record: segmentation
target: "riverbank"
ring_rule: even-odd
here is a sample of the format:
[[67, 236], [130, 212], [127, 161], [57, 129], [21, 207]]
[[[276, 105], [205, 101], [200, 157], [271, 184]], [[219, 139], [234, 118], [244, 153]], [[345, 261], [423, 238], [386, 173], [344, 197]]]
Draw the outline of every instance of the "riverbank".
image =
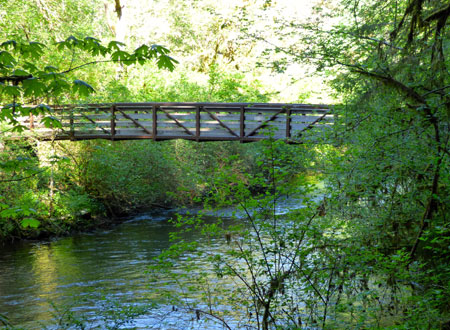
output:
[[252, 165], [258, 145], [243, 145], [236, 143], [196, 144], [188, 141], [172, 141], [153, 143], [149, 141], [120, 141], [112, 143], [108, 141], [84, 141], [74, 144], [66, 141], [53, 143], [45, 142], [22, 141], [5, 144], [5, 161], [9, 163], [11, 170], [0, 172], [0, 244], [23, 239], [43, 239], [54, 236], [60, 236], [106, 225], [114, 219], [119, 219], [131, 215], [152, 205], [163, 208], [194, 204], [214, 188], [211, 183], [223, 166], [231, 167], [236, 174], [249, 170], [253, 171], [258, 169]]
[[[0, 244], [25, 239], [45, 239], [56, 236], [64, 236], [109, 225], [119, 219], [129, 216], [146, 209], [150, 205], [156, 208], [170, 208], [188, 205], [200, 205], [204, 199], [217, 193], [217, 181], [229, 180], [230, 187], [237, 182], [250, 188], [252, 194], [264, 191], [264, 186], [272, 174], [265, 167], [263, 159], [268, 151], [277, 157], [278, 166], [284, 166], [285, 177], [296, 186], [297, 174], [305, 171], [305, 159], [302, 147], [267, 141], [250, 144], [241, 144], [233, 142], [218, 142], [214, 144], [200, 144], [189, 141], [171, 141], [154, 143], [147, 141], [110, 142], [106, 141], [82, 141], [76, 144], [65, 141], [53, 144], [47, 143], [25, 147], [17, 147], [15, 153], [26, 159], [35, 174], [28, 179], [15, 182], [9, 186], [0, 180], [0, 188], [4, 190], [0, 197]], [[47, 155], [53, 153], [54, 162], [49, 161]], [[225, 190], [221, 194], [231, 194]]]
[[150, 213], [170, 210], [174, 209], [180, 205], [164, 206], [166, 205], [154, 205], [152, 206], [142, 206], [129, 209], [118, 214], [92, 214], [88, 213], [73, 217], [72, 221], [65, 221], [65, 219], [58, 219], [54, 218], [46, 219], [39, 219], [40, 224], [37, 228], [28, 227], [6, 237], [1, 237], [0, 242], [0, 246], [5, 247], [13, 245], [22, 242], [41, 242], [48, 241], [52, 239], [78, 235], [85, 233], [91, 233], [97, 230], [110, 229], [122, 223], [139, 214], [146, 213]]

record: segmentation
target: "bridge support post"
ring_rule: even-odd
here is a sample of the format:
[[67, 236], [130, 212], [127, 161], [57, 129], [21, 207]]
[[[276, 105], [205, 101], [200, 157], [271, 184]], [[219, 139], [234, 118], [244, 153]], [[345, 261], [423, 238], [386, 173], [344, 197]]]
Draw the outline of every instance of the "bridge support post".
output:
[[244, 106], [241, 106], [240, 109], [240, 143], [242, 143], [244, 142], [245, 132], [245, 110]]
[[196, 130], [195, 134], [196, 138], [196, 141], [199, 142], [200, 136], [200, 122], [201, 118], [200, 111], [201, 106], [197, 106], [196, 109]]
[[114, 141], [115, 136], [116, 132], [115, 109], [116, 111], [115, 106], [116, 105], [111, 106], [111, 127], [110, 131], [111, 135], [111, 140]]
[[34, 126], [34, 117], [32, 113], [30, 113], [29, 118], [29, 126], [30, 130], [33, 130]]
[[152, 135], [153, 141], [156, 141], [157, 131], [157, 107], [158, 106], [154, 105], [152, 107]]
[[75, 139], [74, 119], [73, 109], [71, 106], [70, 111], [70, 116], [69, 120], [70, 130], [69, 137], [71, 141], [74, 141]]
[[289, 141], [291, 137], [291, 110], [289, 106], [286, 110], [286, 140]]

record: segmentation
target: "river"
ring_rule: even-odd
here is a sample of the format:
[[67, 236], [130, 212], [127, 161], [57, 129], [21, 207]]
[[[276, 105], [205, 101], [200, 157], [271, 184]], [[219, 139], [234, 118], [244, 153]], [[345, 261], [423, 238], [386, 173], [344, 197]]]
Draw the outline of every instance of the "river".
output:
[[[135, 306], [144, 306], [154, 298], [153, 289], [159, 283], [150, 283], [147, 274], [148, 266], [154, 263], [153, 258], [170, 245], [169, 233], [175, 229], [169, 220], [175, 215], [175, 211], [160, 211], [140, 214], [111, 229], [98, 231], [37, 243], [26, 242], [0, 249], [0, 314], [6, 316], [13, 325], [29, 329], [41, 329], [57, 322], [62, 315], [68, 318], [73, 314], [88, 320], [92, 325], [113, 322], [115, 315], [111, 315], [111, 311], [121, 310], [121, 317], [128, 315], [131, 321], [130, 325], [140, 328], [152, 328], [173, 329], [186, 328], [203, 328], [199, 325], [193, 325], [192, 316], [186, 316], [184, 321], [180, 315], [165, 316], [170, 314], [172, 306], [159, 306], [153, 309], [152, 315], [142, 315], [136, 316], [126, 307]], [[278, 213], [282, 213], [293, 207], [299, 207], [298, 201], [289, 201], [279, 205]], [[200, 236], [198, 232], [191, 232], [189, 240], [198, 240]], [[158, 315], [165, 319], [163, 323], [154, 315]], [[209, 220], [214, 221], [215, 217], [210, 215]], [[216, 248], [220, 248], [221, 242], [216, 244]]]

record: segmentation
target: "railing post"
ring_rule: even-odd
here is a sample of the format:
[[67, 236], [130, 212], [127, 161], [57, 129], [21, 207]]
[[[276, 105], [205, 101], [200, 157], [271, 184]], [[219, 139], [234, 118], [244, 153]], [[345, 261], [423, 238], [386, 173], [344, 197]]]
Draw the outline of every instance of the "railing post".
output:
[[201, 106], [197, 106], [196, 109], [196, 131], [195, 135], [196, 137], [196, 141], [198, 142], [200, 138], [200, 122], [201, 118], [200, 111]]
[[116, 134], [116, 120], [115, 111], [116, 106], [114, 105], [112, 105], [111, 108], [111, 131], [110, 129], [111, 136], [111, 140], [114, 140], [114, 138]]
[[241, 143], [245, 142], [243, 140], [245, 136], [245, 111], [244, 106], [241, 106], [240, 109], [240, 141]]
[[289, 140], [291, 137], [291, 111], [290, 107], [287, 107], [286, 114], [286, 140]]
[[69, 137], [71, 141], [74, 141], [75, 139], [74, 120], [74, 116], [73, 112], [74, 110], [71, 106], [70, 111], [70, 116], [69, 120], [70, 130]]
[[158, 106], [154, 105], [152, 107], [152, 119], [153, 123], [152, 128], [152, 137], [154, 141], [156, 141], [157, 131], [157, 107]]
[[29, 126], [30, 130], [33, 130], [34, 128], [34, 117], [33, 113], [30, 112], [29, 119]]

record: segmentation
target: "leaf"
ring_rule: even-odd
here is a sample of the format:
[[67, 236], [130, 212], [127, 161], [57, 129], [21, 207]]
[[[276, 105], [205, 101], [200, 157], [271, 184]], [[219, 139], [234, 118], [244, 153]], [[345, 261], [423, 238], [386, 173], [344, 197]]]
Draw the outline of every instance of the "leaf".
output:
[[21, 93], [22, 89], [21, 87], [17, 86], [5, 85], [7, 86], [2, 86], [4, 87], [0, 89], [1, 93], [9, 96], [14, 96], [19, 97]]
[[18, 76], [29, 76], [30, 74], [30, 73], [22, 69], [18, 68], [13, 71], [13, 75]]
[[50, 128], [62, 128], [62, 125], [60, 121], [56, 118], [52, 116], [47, 116], [41, 119], [41, 123], [43, 123], [45, 127]]
[[31, 112], [31, 108], [27, 107], [23, 107], [22, 105], [18, 105], [16, 108], [16, 113], [19, 113], [24, 116], [29, 116], [30, 112]]
[[24, 95], [25, 97], [34, 96], [36, 97], [41, 96], [46, 92], [47, 86], [41, 81], [34, 77], [24, 80], [22, 84], [24, 91]]
[[43, 44], [39, 42], [29, 42], [28, 46], [26, 47], [26, 51], [32, 58], [37, 59], [43, 54], [43, 48], [47, 47]]
[[33, 72], [38, 71], [38, 70], [37, 66], [33, 63], [26, 61], [28, 62], [24, 62], [23, 67], [23, 69], [29, 71], [29, 72]]
[[96, 38], [87, 36], [87, 37], [84, 38], [85, 43], [95, 44], [96, 45], [100, 45], [100, 40]]
[[111, 54], [111, 58], [115, 61], [121, 61], [121, 62], [130, 60], [130, 54], [124, 51], [118, 50]]
[[36, 210], [31, 208], [24, 208], [26, 209], [22, 209], [21, 214], [23, 216], [29, 216], [33, 214], [36, 214]]
[[49, 72], [39, 71], [34, 75], [44, 81], [51, 81], [55, 79], [57, 79], [64, 76], [64, 73], [56, 72]]
[[0, 65], [8, 66], [12, 66], [16, 64], [16, 60], [15, 59], [9, 52], [5, 51], [0, 51]]
[[121, 46], [125, 46], [125, 44], [121, 42], [117, 41], [111, 41], [110, 43], [109, 41], [108, 48], [112, 50], [114, 49], [119, 50], [121, 49]]
[[14, 120], [13, 112], [13, 108], [12, 108], [7, 105], [3, 107], [0, 112], [0, 121], [7, 120], [11, 121]]
[[45, 48], [45, 45], [41, 43], [37, 42], [31, 42], [27, 43], [22, 43], [17, 46], [17, 48], [22, 56], [23, 57], [28, 57], [34, 60], [37, 60], [42, 56], [43, 52], [43, 48]]
[[48, 86], [48, 88], [52, 94], [53, 93], [56, 95], [60, 94], [65, 91], [70, 89], [70, 84], [64, 79], [54, 79]]
[[101, 44], [100, 40], [97, 39], [92, 37], [85, 37], [84, 40], [84, 45], [83, 49], [88, 51], [94, 56], [100, 55], [104, 56], [110, 52], [111, 50]]
[[14, 126], [11, 130], [11, 132], [14, 132], [21, 133], [26, 130], [28, 130], [28, 128], [26, 126], [22, 125], [18, 122], [15, 120], [11, 120], [11, 122]]
[[157, 45], [155, 44], [151, 46], [151, 49], [158, 53], [163, 55], [166, 54], [170, 53], [169, 49], [166, 48], [160, 45]]
[[57, 47], [58, 51], [61, 51], [65, 49], [63, 48], [68, 46], [67, 45], [65, 41], [58, 41], [60, 42], [56, 42]]
[[51, 110], [51, 109], [48, 105], [44, 104], [39, 104], [39, 105], [31, 109], [31, 112], [36, 115], [41, 114], [49, 113]]
[[149, 51], [149, 47], [146, 45], [144, 44], [142, 45], [135, 50], [134, 53], [138, 56], [145, 56], [147, 55]]
[[18, 215], [18, 211], [16, 209], [12, 208], [8, 208], [1, 211], [0, 212], [0, 218], [6, 218], [10, 219], [14, 218]]
[[173, 71], [175, 67], [175, 64], [178, 64], [179, 62], [171, 57], [167, 55], [162, 55], [158, 58], [157, 62], [158, 68], [165, 68], [171, 71]]
[[17, 46], [17, 42], [14, 40], [9, 40], [4, 42], [0, 45], [0, 46], [6, 49], [9, 48], [16, 48]]
[[45, 72], [55, 72], [59, 71], [59, 68], [56, 67], [51, 65], [47, 65], [49, 66], [45, 66], [44, 69]]
[[74, 92], [78, 92], [79, 94], [83, 96], [87, 96], [93, 92], [95, 92], [95, 89], [90, 85], [83, 81], [77, 79], [72, 82], [74, 83], [73, 88]]
[[73, 36], [69, 36], [66, 40], [66, 43], [70, 44], [70, 43], [75, 45], [81, 42], [80, 41], [80, 40]]
[[40, 225], [40, 221], [37, 220], [32, 218], [26, 218], [21, 221], [21, 226], [24, 228], [29, 228], [27, 227], [34, 228], [38, 228]]
[[66, 40], [57, 42], [56, 44], [59, 51], [62, 51], [64, 48], [73, 49], [73, 47], [82, 44], [82, 43], [80, 40], [73, 36], [69, 36]]

